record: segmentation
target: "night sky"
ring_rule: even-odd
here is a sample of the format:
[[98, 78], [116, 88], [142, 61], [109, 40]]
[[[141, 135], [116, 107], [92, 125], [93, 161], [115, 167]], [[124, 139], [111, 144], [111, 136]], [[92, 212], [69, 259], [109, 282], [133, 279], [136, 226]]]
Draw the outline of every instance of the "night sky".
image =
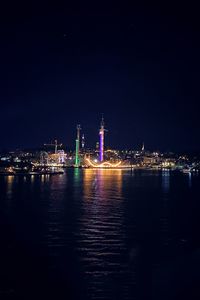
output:
[[1, 106], [0, 129], [0, 149], [8, 149], [37, 147], [56, 138], [69, 147], [73, 147], [76, 133], [76, 124], [81, 124], [86, 141], [86, 146], [94, 147], [98, 137], [101, 116], [103, 112], [108, 131], [106, 135], [106, 146], [116, 148], [125, 148], [140, 149], [143, 140], [147, 149], [167, 151], [191, 151], [200, 149], [199, 129], [200, 131], [198, 104], [199, 100], [200, 50], [199, 10], [195, 6], [169, 5], [166, 1], [166, 6], [149, 5], [126, 7], [70, 7], [66, 5], [35, 5], [27, 2], [27, 6], [17, 4], [1, 8], [0, 24], [0, 96]]

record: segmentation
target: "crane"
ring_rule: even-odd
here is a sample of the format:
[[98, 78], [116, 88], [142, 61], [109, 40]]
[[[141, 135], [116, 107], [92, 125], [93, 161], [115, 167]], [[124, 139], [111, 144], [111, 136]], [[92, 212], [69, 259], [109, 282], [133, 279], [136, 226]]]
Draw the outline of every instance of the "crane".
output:
[[57, 154], [57, 148], [62, 146], [62, 142], [61, 144], [58, 144], [57, 140], [55, 140], [54, 143], [48, 144], [44, 144], [44, 146], [54, 146], [55, 148], [55, 154]]

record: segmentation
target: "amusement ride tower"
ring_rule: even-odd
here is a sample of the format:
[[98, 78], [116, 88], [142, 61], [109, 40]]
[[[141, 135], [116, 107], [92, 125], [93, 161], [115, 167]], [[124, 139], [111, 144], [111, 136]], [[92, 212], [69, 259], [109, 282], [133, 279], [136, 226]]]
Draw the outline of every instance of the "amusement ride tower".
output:
[[103, 162], [104, 158], [104, 134], [105, 130], [104, 125], [104, 119], [102, 115], [102, 117], [101, 124], [99, 133], [100, 137], [99, 152], [99, 156], [100, 162]]
[[81, 146], [83, 150], [85, 146], [85, 138], [83, 133], [82, 135]]
[[79, 125], [77, 125], [77, 132], [76, 145], [75, 160], [75, 167], [79, 167], [80, 163], [79, 153], [80, 141], [80, 134], [81, 126]]

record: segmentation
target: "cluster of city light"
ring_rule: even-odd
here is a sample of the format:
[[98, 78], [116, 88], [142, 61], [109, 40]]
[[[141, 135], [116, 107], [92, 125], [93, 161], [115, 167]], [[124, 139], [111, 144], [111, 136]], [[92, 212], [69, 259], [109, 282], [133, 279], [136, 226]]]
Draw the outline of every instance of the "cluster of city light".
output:
[[98, 164], [94, 164], [88, 157], [86, 160], [87, 163], [88, 161], [89, 165], [95, 168], [104, 168], [102, 167], [107, 168], [105, 167], [110, 168], [116, 168], [120, 166], [121, 165], [121, 161], [118, 162], [114, 164], [109, 162], [105, 162]]
[[105, 150], [106, 153], [112, 153], [118, 155], [118, 151], [110, 149]]

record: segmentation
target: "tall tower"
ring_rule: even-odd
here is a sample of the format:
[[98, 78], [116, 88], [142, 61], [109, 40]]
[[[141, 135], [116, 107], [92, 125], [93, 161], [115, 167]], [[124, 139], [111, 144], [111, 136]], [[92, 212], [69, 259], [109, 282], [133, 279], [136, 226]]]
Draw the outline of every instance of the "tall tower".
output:
[[96, 142], [96, 150], [99, 151], [99, 142]]
[[57, 140], [55, 140], [55, 154], [57, 154], [57, 149], [58, 145]]
[[84, 149], [85, 145], [85, 138], [83, 133], [82, 137], [81, 144], [82, 149]]
[[75, 167], [79, 167], [80, 163], [79, 153], [80, 141], [80, 134], [81, 126], [79, 125], [77, 125], [77, 131], [76, 146], [75, 161]]
[[144, 141], [142, 147], [142, 152], [144, 152], [145, 148], [144, 143]]
[[102, 115], [102, 117], [101, 124], [99, 133], [100, 137], [100, 141], [99, 148], [100, 151], [99, 158], [101, 162], [104, 160], [104, 134], [105, 130], [104, 125], [104, 119]]

